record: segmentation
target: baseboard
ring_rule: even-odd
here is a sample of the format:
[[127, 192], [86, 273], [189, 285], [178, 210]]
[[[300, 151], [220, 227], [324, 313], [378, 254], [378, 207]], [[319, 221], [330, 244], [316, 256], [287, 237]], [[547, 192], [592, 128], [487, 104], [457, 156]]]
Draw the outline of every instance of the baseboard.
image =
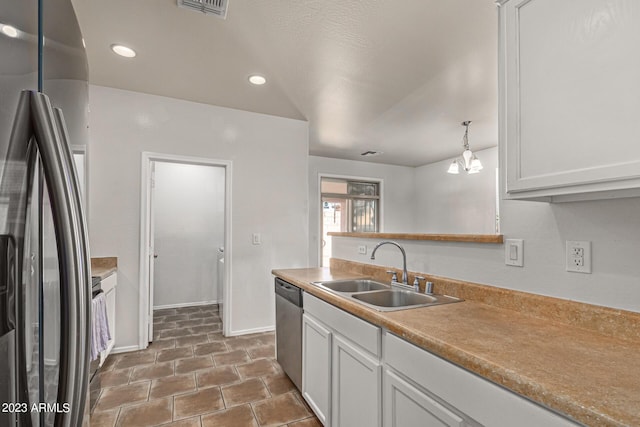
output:
[[178, 308], [196, 306], [205, 305], [218, 304], [218, 300], [212, 300], [214, 301], [196, 302], [184, 303], [174, 304], [155, 306], [153, 308], [154, 311], [157, 310], [174, 308]]
[[272, 325], [272, 326], [256, 328], [240, 330], [232, 331], [226, 336], [238, 336], [257, 333], [275, 331], [275, 326]]
[[111, 350], [110, 354], [114, 354], [121, 353], [130, 352], [139, 350], [139, 346], [135, 345], [134, 345], [129, 346], [115, 347]]

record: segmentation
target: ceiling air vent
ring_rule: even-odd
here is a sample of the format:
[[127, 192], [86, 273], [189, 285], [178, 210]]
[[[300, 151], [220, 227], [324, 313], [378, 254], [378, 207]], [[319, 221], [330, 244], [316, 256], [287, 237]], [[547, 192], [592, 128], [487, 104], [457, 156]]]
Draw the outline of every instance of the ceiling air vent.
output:
[[212, 14], [217, 16], [223, 19], [226, 19], [227, 10], [227, 6], [228, 0], [177, 0], [178, 6], [192, 10], [201, 12], [207, 14]]
[[383, 154], [384, 153], [377, 151], [373, 151], [369, 150], [359, 154], [362, 156], [368, 157], [371, 156], [375, 156]]

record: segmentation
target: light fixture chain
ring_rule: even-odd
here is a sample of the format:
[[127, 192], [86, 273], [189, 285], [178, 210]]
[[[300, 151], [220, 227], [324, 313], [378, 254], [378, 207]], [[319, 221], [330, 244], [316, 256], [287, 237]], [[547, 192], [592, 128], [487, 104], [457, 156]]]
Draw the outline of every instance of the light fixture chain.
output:
[[470, 174], [478, 173], [479, 171], [483, 169], [481, 162], [470, 149], [468, 139], [469, 125], [473, 122], [469, 121], [464, 121], [460, 124], [465, 126], [465, 132], [463, 136], [463, 152], [461, 156], [453, 160], [447, 172], [451, 174], [458, 174], [460, 169], [461, 169]]
[[465, 121], [461, 124], [466, 127], [465, 132], [463, 138], [463, 145], [465, 149], [465, 150], [469, 150], [468, 136], [469, 126], [471, 123], [471, 121]]

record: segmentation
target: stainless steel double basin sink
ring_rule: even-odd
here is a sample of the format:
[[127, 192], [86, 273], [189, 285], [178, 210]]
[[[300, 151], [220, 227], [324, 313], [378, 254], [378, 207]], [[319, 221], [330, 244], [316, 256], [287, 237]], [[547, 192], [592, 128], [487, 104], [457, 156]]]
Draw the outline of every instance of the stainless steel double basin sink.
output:
[[313, 284], [321, 288], [353, 300], [359, 303], [379, 311], [392, 311], [431, 306], [453, 303], [463, 301], [460, 299], [444, 295], [430, 294], [421, 294], [411, 290], [406, 290], [398, 287], [404, 285], [389, 285], [368, 279], [350, 279], [336, 281], [314, 282]]

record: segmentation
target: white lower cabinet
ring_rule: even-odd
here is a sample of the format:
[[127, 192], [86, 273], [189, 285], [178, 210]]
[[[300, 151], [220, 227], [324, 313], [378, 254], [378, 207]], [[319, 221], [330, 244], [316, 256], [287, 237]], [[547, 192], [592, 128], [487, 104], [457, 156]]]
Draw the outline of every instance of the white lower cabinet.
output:
[[302, 395], [325, 427], [438, 427], [442, 426], [455, 427], [577, 427], [574, 422], [435, 355], [305, 292], [303, 296], [303, 362]]
[[332, 332], [308, 315], [304, 313], [303, 318], [303, 353], [302, 394], [305, 399], [323, 425], [327, 426], [330, 419], [331, 356], [332, 342]]
[[575, 423], [536, 404], [436, 356], [386, 331], [383, 338], [385, 373], [384, 401], [385, 427], [436, 426], [547, 427], [577, 427]]
[[380, 361], [371, 357], [348, 340], [336, 334], [333, 341], [333, 347], [332, 368], [333, 372], [332, 381], [332, 426], [380, 426], [380, 412], [378, 403], [381, 399], [381, 375], [382, 367]]
[[101, 288], [105, 294], [107, 314], [107, 319], [111, 338], [109, 341], [107, 349], [100, 353], [100, 365], [101, 367], [113, 348], [115, 343], [116, 335], [116, 299], [117, 277], [117, 273], [114, 273], [101, 281]]
[[470, 425], [466, 423], [462, 417], [437, 402], [425, 392], [419, 389], [413, 384], [397, 375], [390, 368], [385, 368], [383, 392], [384, 398], [383, 406], [384, 418], [384, 427], [414, 427], [435, 426], [462, 427]]
[[345, 312], [305, 292], [304, 296], [303, 335], [303, 366], [302, 395], [325, 427], [381, 426], [382, 379], [381, 348], [381, 331], [378, 327]]

